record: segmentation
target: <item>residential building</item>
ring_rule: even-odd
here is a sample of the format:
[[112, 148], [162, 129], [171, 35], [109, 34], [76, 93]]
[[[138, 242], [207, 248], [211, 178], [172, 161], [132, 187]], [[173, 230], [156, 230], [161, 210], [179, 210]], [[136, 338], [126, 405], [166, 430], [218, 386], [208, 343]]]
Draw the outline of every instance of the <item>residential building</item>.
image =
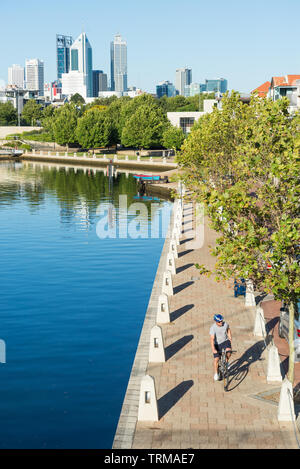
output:
[[161, 98], [163, 96], [171, 97], [176, 96], [176, 90], [174, 85], [168, 81], [162, 81], [164, 82], [160, 82], [156, 87], [156, 94], [158, 98]]
[[56, 43], [57, 65], [57, 80], [61, 82], [62, 74], [64, 73], [68, 73], [70, 68], [70, 49], [73, 43], [73, 39], [71, 36], [67, 36], [58, 34], [56, 36]]
[[213, 99], [212, 100], [208, 99], [209, 100], [204, 100], [204, 112], [167, 112], [167, 116], [172, 125], [178, 127], [182, 129], [184, 134], [190, 133], [191, 129], [196, 121], [198, 121], [201, 117], [207, 113], [212, 113], [213, 109], [217, 104], [217, 101]]
[[15, 64], [8, 68], [8, 85], [11, 86], [16, 86], [19, 88], [23, 89], [25, 84], [25, 68], [21, 66]]
[[290, 104], [289, 108], [289, 112], [294, 113], [298, 109], [300, 109], [300, 75], [288, 75], [284, 76], [276, 76], [271, 78], [271, 82], [267, 81], [254, 90], [253, 89], [252, 94], [256, 92], [261, 97], [266, 97], [274, 101], [276, 101], [284, 97], [288, 98]]
[[228, 87], [228, 83], [226, 79], [222, 78], [217, 78], [219, 79], [206, 79], [205, 81], [206, 89], [205, 91], [209, 93], [212, 92], [226, 93]]
[[38, 91], [39, 96], [44, 96], [44, 62], [38, 59], [26, 59], [25, 63], [25, 67], [26, 73], [25, 71], [26, 83], [26, 89], [32, 91]]
[[107, 75], [102, 72], [104, 71], [100, 70], [93, 70], [93, 97], [98, 97], [100, 91], [107, 91]]
[[120, 92], [122, 93], [127, 91], [128, 84], [127, 67], [127, 45], [126, 41], [122, 39], [121, 35], [117, 34], [114, 39], [111, 43], [111, 91]]
[[70, 68], [68, 73], [62, 73], [62, 94], [68, 96], [78, 93], [84, 98], [93, 97], [93, 81], [92, 58], [92, 48], [86, 35], [87, 34], [83, 32], [75, 41], [70, 48]]
[[181, 68], [176, 70], [175, 85], [176, 90], [179, 95], [184, 95], [185, 90], [185, 86], [190, 85], [192, 82], [192, 69], [188, 68]]

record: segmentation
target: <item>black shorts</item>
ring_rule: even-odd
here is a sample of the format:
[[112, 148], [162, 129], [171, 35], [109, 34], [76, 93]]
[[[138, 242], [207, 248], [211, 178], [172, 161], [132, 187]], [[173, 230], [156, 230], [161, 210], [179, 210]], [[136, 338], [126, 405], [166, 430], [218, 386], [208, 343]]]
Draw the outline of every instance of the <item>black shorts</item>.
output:
[[221, 356], [223, 348], [224, 349], [231, 349], [231, 342], [230, 340], [226, 340], [226, 341], [220, 344], [215, 344], [215, 347], [217, 351], [217, 353], [214, 353], [214, 358], [217, 358]]

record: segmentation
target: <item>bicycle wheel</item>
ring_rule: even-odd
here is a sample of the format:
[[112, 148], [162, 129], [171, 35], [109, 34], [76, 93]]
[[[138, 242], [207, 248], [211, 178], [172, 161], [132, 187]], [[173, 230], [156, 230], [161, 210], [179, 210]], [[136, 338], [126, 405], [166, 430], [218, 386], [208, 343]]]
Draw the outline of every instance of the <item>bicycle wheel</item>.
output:
[[225, 359], [225, 363], [223, 365], [223, 377], [224, 391], [227, 392], [228, 390], [229, 377], [228, 368], [228, 363]]

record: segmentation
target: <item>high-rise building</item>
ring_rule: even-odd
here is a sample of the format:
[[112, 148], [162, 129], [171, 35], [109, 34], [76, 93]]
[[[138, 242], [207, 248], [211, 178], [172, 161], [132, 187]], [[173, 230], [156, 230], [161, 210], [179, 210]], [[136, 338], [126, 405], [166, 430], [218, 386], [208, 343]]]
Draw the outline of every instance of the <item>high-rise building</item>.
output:
[[111, 42], [111, 91], [122, 92], [126, 92], [128, 87], [127, 80], [127, 45], [126, 41], [121, 39], [123, 38], [119, 34], [114, 37], [114, 41]]
[[38, 59], [26, 59], [25, 63], [26, 87], [27, 90], [38, 90], [38, 95], [43, 97], [44, 93], [44, 62]]
[[11, 86], [16, 86], [19, 88], [24, 88], [25, 74], [25, 72], [24, 67], [15, 64], [8, 68], [8, 85]]
[[223, 78], [218, 78], [220, 79], [206, 79], [205, 81], [206, 87], [206, 91], [209, 92], [217, 92], [224, 93], [227, 91], [227, 87], [228, 85], [227, 80]]
[[191, 83], [190, 85], [186, 85], [185, 87], [184, 96], [187, 97], [192, 97], [196, 95], [200, 94], [206, 91], [206, 86], [205, 84], [195, 83]]
[[78, 93], [84, 98], [89, 97], [93, 97], [93, 81], [92, 58], [92, 48], [85, 33], [82, 33], [75, 41], [70, 48], [70, 68], [68, 73], [63, 73], [61, 78], [62, 84], [62, 95], [71, 95]]
[[188, 68], [181, 68], [176, 70], [175, 87], [179, 95], [184, 95], [185, 90], [185, 86], [190, 85], [192, 82], [192, 69]]
[[175, 86], [171, 83], [168, 81], [162, 81], [164, 82], [160, 82], [156, 87], [156, 94], [158, 98], [161, 98], [163, 96], [172, 97], [176, 95], [176, 93]]
[[107, 74], [104, 74], [102, 70], [93, 70], [93, 96], [98, 98], [99, 92], [107, 91]]
[[68, 73], [70, 65], [70, 48], [73, 43], [73, 38], [70, 36], [66, 36], [58, 34], [56, 36], [56, 42], [57, 64], [57, 80], [60, 81], [63, 73]]

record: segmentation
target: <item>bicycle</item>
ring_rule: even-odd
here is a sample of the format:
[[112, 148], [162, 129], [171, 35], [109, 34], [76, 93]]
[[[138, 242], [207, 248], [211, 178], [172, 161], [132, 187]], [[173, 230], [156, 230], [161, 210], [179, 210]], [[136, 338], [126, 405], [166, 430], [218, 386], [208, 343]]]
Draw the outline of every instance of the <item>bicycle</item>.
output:
[[229, 354], [235, 353], [235, 351], [226, 352], [225, 349], [222, 349], [222, 353], [220, 359], [218, 363], [218, 373], [221, 379], [223, 380], [224, 390], [226, 393], [228, 390], [229, 378], [229, 374], [228, 370], [229, 366], [229, 361], [227, 361], [227, 353], [231, 353]]

